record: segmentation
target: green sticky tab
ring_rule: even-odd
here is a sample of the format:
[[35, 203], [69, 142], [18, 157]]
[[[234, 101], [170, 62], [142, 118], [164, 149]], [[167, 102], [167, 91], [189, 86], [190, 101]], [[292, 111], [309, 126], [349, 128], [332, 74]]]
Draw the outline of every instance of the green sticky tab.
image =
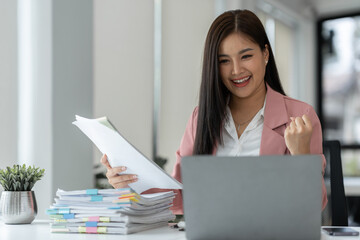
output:
[[86, 192], [87, 195], [97, 195], [98, 193], [98, 189], [87, 189]]
[[57, 214], [58, 213], [57, 209], [47, 209], [46, 212], [46, 214], [50, 215]]
[[107, 229], [107, 227], [98, 227], [97, 230], [98, 233], [106, 233]]
[[99, 195], [94, 195], [96, 196], [91, 196], [91, 201], [94, 202], [102, 201], [103, 200], [103, 196]]
[[53, 225], [50, 227], [59, 229], [66, 228], [66, 225]]

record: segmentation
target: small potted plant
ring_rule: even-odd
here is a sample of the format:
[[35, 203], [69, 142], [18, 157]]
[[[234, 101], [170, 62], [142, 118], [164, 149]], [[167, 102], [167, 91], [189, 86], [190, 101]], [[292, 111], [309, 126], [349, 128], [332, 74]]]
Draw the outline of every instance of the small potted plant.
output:
[[34, 220], [37, 213], [37, 207], [35, 195], [33, 191], [31, 191], [35, 183], [43, 177], [45, 170], [29, 166], [28, 168], [24, 163], [23, 165], [15, 165], [11, 168], [12, 167], [7, 167], [4, 169], [0, 169], [0, 183], [4, 189], [1, 195], [0, 205], [2, 214], [3, 221], [7, 224], [26, 224], [30, 223]]

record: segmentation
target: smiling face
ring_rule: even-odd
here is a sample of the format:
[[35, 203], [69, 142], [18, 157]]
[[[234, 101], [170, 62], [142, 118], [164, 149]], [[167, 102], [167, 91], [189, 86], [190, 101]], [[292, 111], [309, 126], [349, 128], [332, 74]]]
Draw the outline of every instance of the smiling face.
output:
[[245, 35], [241, 33], [232, 33], [221, 42], [218, 53], [219, 69], [222, 81], [231, 94], [231, 100], [251, 98], [252, 97], [261, 95], [265, 96], [266, 92], [264, 80], [266, 66], [269, 54], [266, 45], [264, 50], [261, 50], [258, 44], [252, 41]]

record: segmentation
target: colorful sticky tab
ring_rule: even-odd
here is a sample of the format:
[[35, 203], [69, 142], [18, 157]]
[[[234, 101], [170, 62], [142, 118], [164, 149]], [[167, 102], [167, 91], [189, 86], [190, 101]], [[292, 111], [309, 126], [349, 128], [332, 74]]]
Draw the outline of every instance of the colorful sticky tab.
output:
[[87, 195], [97, 195], [98, 193], [98, 189], [87, 189], [86, 192]]
[[86, 227], [79, 226], [78, 228], [78, 232], [82, 233], [86, 233]]
[[103, 196], [99, 195], [93, 195], [95, 196], [91, 196], [91, 201], [93, 202], [98, 201], [102, 201], [103, 200]]
[[99, 222], [100, 218], [99, 216], [94, 216], [92, 217], [88, 217], [88, 221], [95, 222]]
[[97, 227], [86, 227], [86, 233], [97, 233]]
[[56, 228], [60, 229], [65, 228], [66, 228], [66, 227], [65, 223], [64, 225], [52, 225], [51, 228], [55, 229]]
[[46, 212], [46, 214], [50, 215], [57, 214], [58, 213], [57, 209], [47, 209]]
[[118, 205], [122, 207], [120, 208], [130, 207], [133, 205], [130, 203], [115, 203]]
[[117, 188], [119, 189], [115, 189], [118, 191], [131, 191], [131, 188]]
[[122, 194], [119, 198], [134, 197], [139, 197], [139, 195], [135, 193], [131, 193], [129, 194]]
[[63, 219], [63, 215], [56, 214], [54, 215], [50, 215], [50, 219]]
[[117, 189], [117, 190], [116, 194], [121, 195], [126, 194], [130, 194], [133, 192], [129, 190], [125, 190]]
[[108, 217], [101, 217], [99, 218], [100, 222], [110, 222], [110, 218]]
[[65, 219], [74, 219], [75, 218], [75, 214], [64, 214], [63, 217]]
[[90, 222], [86, 222], [85, 226], [86, 224], [86, 227], [97, 227], [97, 223], [99, 222], [92, 222], [88, 221]]
[[54, 222], [57, 223], [67, 223], [67, 220], [65, 219], [54, 219]]
[[56, 208], [52, 209], [47, 209], [46, 212], [48, 215], [61, 214], [68, 214], [70, 213], [70, 209], [68, 208], [63, 208], [57, 209], [59, 208]]
[[63, 214], [70, 214], [70, 208], [60, 208], [62, 209], [58, 209], [58, 213]]
[[123, 194], [117, 198], [120, 200], [128, 200], [138, 202], [141, 197], [137, 194], [136, 193], [133, 193], [129, 194]]
[[98, 233], [106, 233], [107, 231], [107, 227], [98, 227], [97, 230]]
[[121, 207], [110, 207], [107, 209], [121, 209]]
[[85, 217], [87, 218], [82, 218], [82, 221], [86, 222], [89, 221], [89, 218]]
[[121, 189], [116, 189], [116, 192], [119, 194], [125, 194], [132, 193], [131, 189], [129, 188], [119, 188]]
[[61, 207], [67, 207], [70, 205], [66, 204], [55, 204], [52, 206]]

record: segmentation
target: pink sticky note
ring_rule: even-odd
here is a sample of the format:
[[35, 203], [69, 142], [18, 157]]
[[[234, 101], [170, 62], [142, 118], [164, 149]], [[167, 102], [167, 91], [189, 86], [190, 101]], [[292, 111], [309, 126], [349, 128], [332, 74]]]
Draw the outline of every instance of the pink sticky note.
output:
[[99, 216], [93, 216], [95, 217], [90, 217], [89, 216], [88, 221], [95, 222], [99, 222], [100, 218]]
[[86, 233], [97, 233], [97, 227], [86, 227]]

